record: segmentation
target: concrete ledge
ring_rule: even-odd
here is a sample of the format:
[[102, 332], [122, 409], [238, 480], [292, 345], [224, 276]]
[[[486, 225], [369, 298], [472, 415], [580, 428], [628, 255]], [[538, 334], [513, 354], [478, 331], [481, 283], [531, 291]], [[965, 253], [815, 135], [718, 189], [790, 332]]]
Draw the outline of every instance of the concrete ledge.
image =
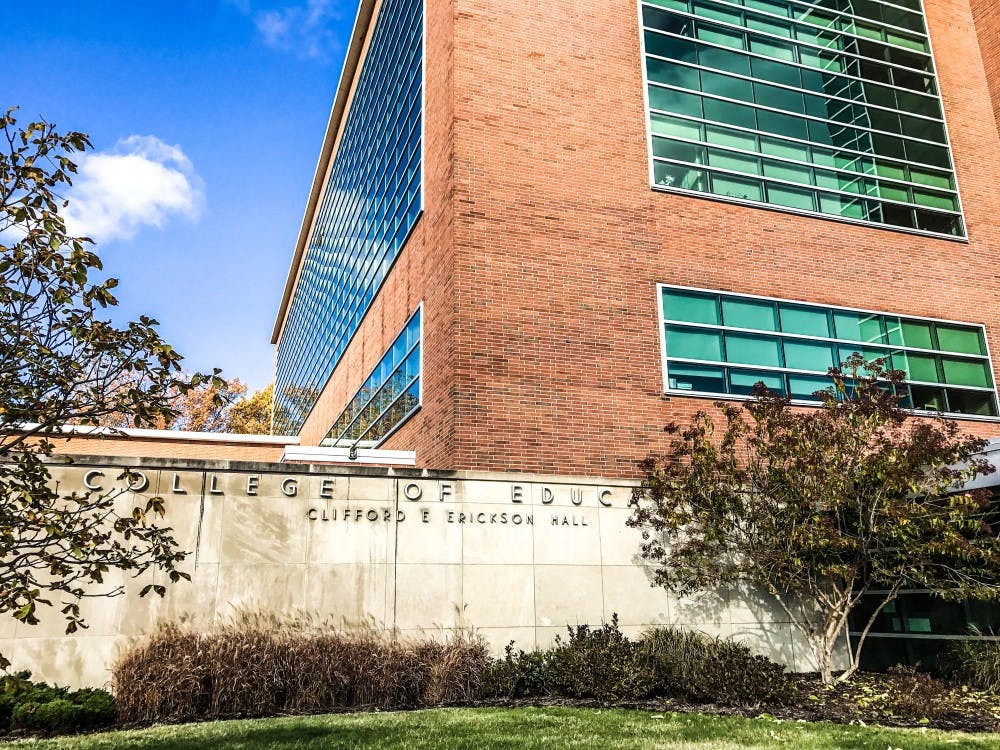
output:
[[335, 447], [291, 446], [286, 448], [281, 459], [281, 463], [292, 462], [321, 463], [366, 464], [416, 466], [416, 455], [415, 451], [375, 449], [369, 448], [358, 448], [352, 457], [350, 448]]

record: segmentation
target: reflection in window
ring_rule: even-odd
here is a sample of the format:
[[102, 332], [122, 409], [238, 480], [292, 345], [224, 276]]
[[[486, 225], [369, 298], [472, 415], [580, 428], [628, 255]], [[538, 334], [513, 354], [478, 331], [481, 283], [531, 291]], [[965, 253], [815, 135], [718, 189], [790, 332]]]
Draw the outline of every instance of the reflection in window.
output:
[[884, 369], [902, 370], [906, 383], [900, 402], [904, 408], [991, 417], [998, 416], [997, 396], [982, 326], [906, 318], [900, 316], [755, 297], [663, 286], [661, 290], [661, 313], [663, 322], [666, 382], [670, 391], [747, 396], [759, 381], [775, 393], [786, 394], [796, 400], [816, 402], [815, 392], [832, 387], [826, 373], [857, 353], [869, 361], [882, 360]]
[[[653, 182], [656, 187], [685, 190], [906, 229], [962, 237], [964, 229], [923, 14], [919, 7], [899, 9], [867, 18], [865, 4], [843, 4], [835, 14], [795, 0], [741, 2], [737, 0], [650, 0], [641, 2], [649, 95], [651, 132], [718, 146], [707, 153], [690, 148], [667, 155], [653, 142]], [[691, 175], [660, 169], [660, 158], [699, 165]], [[771, 154], [776, 160], [758, 160], [756, 154]], [[850, 172], [871, 175], [863, 182]], [[677, 125], [678, 120], [691, 123], [690, 129]], [[850, 193], [869, 197], [865, 200], [850, 197]]]
[[377, 447], [420, 406], [421, 333], [421, 311], [419, 307], [354, 397], [341, 413], [321, 445], [344, 447]]
[[332, 162], [329, 174], [278, 345], [275, 392], [275, 430], [280, 434], [298, 433], [421, 213], [422, 203], [422, 126], [423, 0], [384, 0], [379, 8]]

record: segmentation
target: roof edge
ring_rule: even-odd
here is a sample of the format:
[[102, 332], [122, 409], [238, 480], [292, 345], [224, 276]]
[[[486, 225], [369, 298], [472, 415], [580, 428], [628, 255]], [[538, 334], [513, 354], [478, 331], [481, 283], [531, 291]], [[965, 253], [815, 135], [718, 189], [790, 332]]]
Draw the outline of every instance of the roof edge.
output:
[[351, 39], [346, 55], [309, 195], [271, 337], [271, 344], [277, 344], [282, 333], [297, 275], [305, 250], [316, 209], [324, 189], [324, 182], [335, 147], [367, 38], [378, 0], [361, 0], [355, 21]]

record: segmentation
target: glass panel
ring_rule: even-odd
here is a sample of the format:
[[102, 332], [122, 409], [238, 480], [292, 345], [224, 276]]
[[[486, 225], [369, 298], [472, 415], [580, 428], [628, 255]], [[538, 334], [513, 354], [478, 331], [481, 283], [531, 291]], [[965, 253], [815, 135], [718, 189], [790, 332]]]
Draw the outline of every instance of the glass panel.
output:
[[902, 341], [903, 345], [910, 347], [926, 349], [935, 349], [930, 324], [922, 321], [906, 320], [901, 321]]
[[814, 193], [811, 191], [769, 183], [767, 187], [768, 201], [772, 204], [797, 209], [810, 211], [815, 210]]
[[665, 319], [696, 323], [710, 324], [717, 325], [721, 323], [718, 304], [718, 297], [712, 294], [672, 289], [663, 289], [663, 309]]
[[759, 300], [723, 297], [722, 302], [724, 324], [730, 327], [747, 328], [768, 331], [778, 331], [776, 305], [772, 302]]
[[967, 354], [982, 355], [986, 354], [985, 344], [980, 329], [942, 324], [936, 324], [936, 330], [940, 349], [944, 351]]
[[653, 113], [651, 117], [652, 132], [656, 135], [674, 136], [697, 141], [703, 140], [702, 130], [703, 126], [699, 123], [670, 116]]
[[759, 174], [761, 170], [760, 165], [760, 160], [756, 157], [718, 149], [709, 149], [709, 165], [714, 167], [751, 174]]
[[932, 411], [943, 411], [945, 407], [944, 393], [943, 389], [930, 386], [914, 385], [910, 386], [911, 401], [914, 409]]
[[716, 125], [707, 125], [707, 142], [732, 147], [748, 151], [758, 151], [757, 140], [757, 136], [753, 134]]
[[933, 356], [917, 354], [911, 352], [907, 354], [908, 379], [918, 381], [933, 383], [942, 382], [941, 376], [938, 371], [937, 358]]
[[725, 337], [727, 361], [735, 363], [781, 367], [781, 351], [780, 340], [776, 338], [735, 333], [727, 333]]
[[992, 393], [975, 391], [968, 391], [953, 389], [948, 389], [947, 394], [949, 411], [959, 413], [986, 416], [997, 416], [996, 399]]
[[668, 357], [723, 362], [722, 334], [716, 331], [693, 329], [667, 325], [666, 349]]
[[834, 311], [834, 317], [836, 337], [845, 340], [872, 343], [886, 343], [881, 316], [872, 314], [843, 311]]
[[833, 386], [829, 378], [798, 375], [788, 375], [789, 392], [790, 398], [804, 400], [817, 400], [815, 393], [819, 391], [829, 391], [832, 393]]
[[942, 359], [944, 375], [944, 381], [949, 384], [970, 386], [987, 388], [992, 386], [991, 380], [987, 363], [981, 360], [969, 360], [946, 357]]
[[825, 338], [830, 337], [830, 331], [828, 314], [825, 309], [803, 306], [785, 303], [779, 303], [780, 310], [781, 330], [784, 332]]
[[710, 177], [712, 181], [712, 192], [717, 195], [746, 200], [763, 201], [763, 189], [760, 180], [746, 179], [728, 175], [714, 174]]
[[670, 390], [693, 391], [726, 394], [726, 388], [724, 370], [721, 368], [668, 362], [668, 386]]
[[733, 368], [729, 370], [730, 390], [731, 394], [746, 395], [752, 394], [758, 383], [762, 383], [768, 390], [775, 394], [784, 395], [784, 378], [780, 374], [749, 370], [742, 370]]
[[654, 167], [654, 184], [659, 186], [680, 188], [686, 190], [707, 191], [707, 174], [705, 170], [674, 164], [655, 162]]
[[784, 339], [784, 350], [785, 366], [792, 369], [815, 371], [825, 373], [835, 364], [834, 359], [833, 347], [828, 344], [790, 339]]

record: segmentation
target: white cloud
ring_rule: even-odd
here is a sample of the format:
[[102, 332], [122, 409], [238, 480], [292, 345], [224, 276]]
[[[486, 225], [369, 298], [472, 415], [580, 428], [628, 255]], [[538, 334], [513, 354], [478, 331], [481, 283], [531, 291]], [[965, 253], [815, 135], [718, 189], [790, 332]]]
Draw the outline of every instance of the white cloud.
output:
[[230, 4], [252, 19], [257, 30], [266, 45], [280, 51], [290, 53], [304, 59], [324, 59], [341, 49], [341, 41], [334, 27], [344, 16], [345, 3], [341, 0], [306, 0], [297, 4], [277, 6], [266, 0], [227, 0]]
[[170, 218], [177, 216], [193, 221], [200, 217], [204, 199], [204, 187], [191, 162], [179, 146], [171, 146], [153, 136], [133, 135], [119, 141], [113, 149], [90, 153], [78, 159], [79, 172], [68, 195], [69, 204], [65, 212], [68, 232], [73, 235], [88, 236], [100, 242], [131, 238], [144, 226], [162, 228]]

